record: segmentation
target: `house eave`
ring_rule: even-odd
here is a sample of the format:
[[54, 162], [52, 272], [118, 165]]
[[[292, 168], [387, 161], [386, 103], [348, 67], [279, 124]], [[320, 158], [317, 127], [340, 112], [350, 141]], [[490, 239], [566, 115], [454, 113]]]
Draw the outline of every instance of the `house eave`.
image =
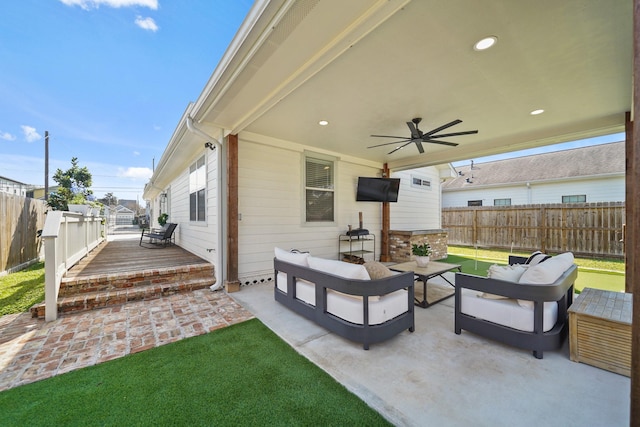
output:
[[485, 189], [505, 187], [518, 187], [530, 185], [548, 184], [595, 180], [611, 178], [625, 178], [625, 172], [618, 172], [616, 173], [612, 173], [586, 176], [559, 178], [536, 180], [532, 180], [504, 183], [482, 184], [467, 183], [463, 187], [451, 188], [442, 188], [443, 193], [449, 192], [470, 191], [481, 189]]

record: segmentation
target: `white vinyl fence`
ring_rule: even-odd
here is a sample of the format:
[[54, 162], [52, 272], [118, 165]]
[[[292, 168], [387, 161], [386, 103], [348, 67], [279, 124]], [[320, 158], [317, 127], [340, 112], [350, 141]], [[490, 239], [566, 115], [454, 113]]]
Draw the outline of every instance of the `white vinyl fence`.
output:
[[42, 235], [45, 254], [45, 320], [49, 321], [57, 319], [57, 302], [60, 285], [63, 276], [68, 270], [105, 239], [105, 227], [103, 223], [103, 218], [84, 216], [79, 213], [60, 211], [48, 211]]

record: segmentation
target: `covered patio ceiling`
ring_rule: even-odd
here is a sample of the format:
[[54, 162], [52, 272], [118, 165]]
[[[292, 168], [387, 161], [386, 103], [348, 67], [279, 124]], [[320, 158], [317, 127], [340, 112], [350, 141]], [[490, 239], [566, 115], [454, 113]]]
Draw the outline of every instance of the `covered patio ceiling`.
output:
[[[493, 0], [298, 0], [258, 0], [190, 113], [196, 123], [206, 128], [221, 128], [228, 134], [260, 134], [387, 165], [396, 170], [449, 162], [624, 131], [625, 113], [632, 110], [633, 21], [631, 0], [543, 0], [534, 2]], [[441, 133], [478, 130], [477, 134], [442, 139], [459, 143], [458, 147], [424, 143], [425, 153], [420, 155], [414, 143], [389, 155], [396, 145], [366, 148], [395, 139], [371, 138], [371, 134], [410, 136], [406, 122], [421, 116], [420, 130], [427, 131], [459, 118], [464, 122]], [[485, 51], [474, 51], [474, 43], [486, 36], [497, 36], [497, 44]], [[535, 109], [544, 109], [544, 114], [530, 115]], [[329, 121], [327, 126], [319, 126], [320, 119]], [[185, 138], [195, 138], [194, 134], [180, 133]]]

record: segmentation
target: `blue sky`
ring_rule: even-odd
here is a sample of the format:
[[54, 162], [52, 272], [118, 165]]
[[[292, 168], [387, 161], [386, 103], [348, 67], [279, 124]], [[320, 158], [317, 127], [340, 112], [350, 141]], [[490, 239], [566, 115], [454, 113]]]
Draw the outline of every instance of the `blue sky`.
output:
[[188, 103], [196, 100], [252, 5], [252, 0], [1, 0], [0, 6], [0, 175], [22, 182], [44, 186], [44, 132], [49, 131], [49, 185], [55, 185], [51, 178], [57, 168], [65, 170], [71, 166], [71, 157], [78, 157], [80, 166], [87, 166], [93, 175], [93, 191], [99, 198], [106, 192], [112, 192], [120, 199], [141, 199], [142, 190], [151, 173], [154, 158], [158, 161]]

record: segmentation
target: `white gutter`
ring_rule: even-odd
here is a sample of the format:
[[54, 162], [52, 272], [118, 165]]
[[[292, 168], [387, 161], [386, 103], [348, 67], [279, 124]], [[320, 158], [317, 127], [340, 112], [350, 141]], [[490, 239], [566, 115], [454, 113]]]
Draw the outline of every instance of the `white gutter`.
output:
[[226, 169], [226, 165], [223, 164], [225, 160], [222, 151], [223, 146], [217, 139], [205, 132], [195, 124], [190, 114], [188, 114], [186, 120], [186, 124], [189, 131], [207, 141], [206, 144], [213, 143], [218, 151], [217, 156], [217, 174], [216, 178], [217, 196], [217, 222], [218, 226], [216, 244], [216, 272], [218, 276], [217, 282], [211, 286], [211, 290], [216, 290], [222, 287], [226, 279], [226, 252], [224, 251], [226, 240], [226, 215], [222, 215], [224, 211], [223, 204], [226, 208], [226, 201], [223, 197], [223, 175], [222, 171]]

